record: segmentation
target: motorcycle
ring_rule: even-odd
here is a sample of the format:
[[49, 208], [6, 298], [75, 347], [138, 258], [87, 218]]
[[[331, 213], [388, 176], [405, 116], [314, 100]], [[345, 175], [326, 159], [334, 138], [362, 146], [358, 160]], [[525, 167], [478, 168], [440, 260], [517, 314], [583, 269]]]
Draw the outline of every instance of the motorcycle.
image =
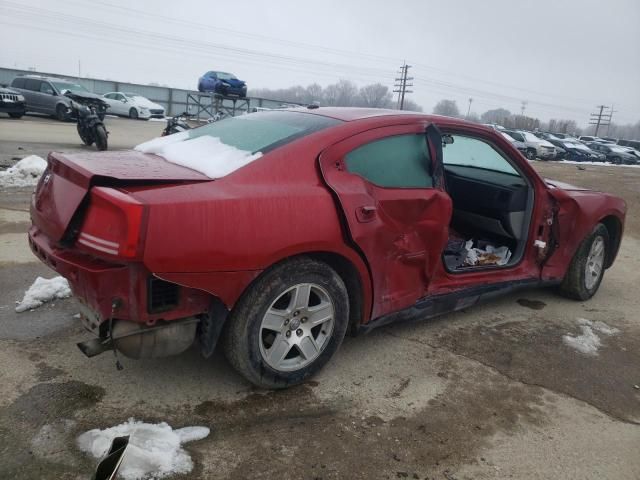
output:
[[187, 118], [195, 116], [187, 112], [183, 112], [172, 117], [168, 120], [166, 126], [163, 130], [161, 136], [165, 136], [184, 131], [188, 130], [192, 128], [187, 122]]
[[99, 151], [107, 150], [108, 145], [107, 142], [108, 133], [103, 121], [106, 111], [109, 106], [105, 101], [98, 98], [85, 96], [77, 92], [66, 91], [64, 95], [71, 99], [71, 117], [76, 118], [78, 134], [85, 145], [90, 146], [94, 143]]
[[[196, 116], [187, 112], [183, 112], [172, 117], [168, 120], [165, 128], [162, 132], [161, 136], [165, 136], [184, 131], [194, 128], [187, 123], [188, 119]], [[227, 115], [223, 112], [217, 112], [215, 115], [207, 120], [207, 123], [212, 123], [224, 119]]]

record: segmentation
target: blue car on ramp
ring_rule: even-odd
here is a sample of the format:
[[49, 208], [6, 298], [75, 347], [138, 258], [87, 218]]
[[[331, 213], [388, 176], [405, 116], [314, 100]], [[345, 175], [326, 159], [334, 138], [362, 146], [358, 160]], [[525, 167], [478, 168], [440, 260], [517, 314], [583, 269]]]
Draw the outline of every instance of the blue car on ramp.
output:
[[210, 92], [219, 94], [225, 96], [237, 96], [242, 98], [246, 97], [247, 91], [246, 82], [240, 80], [232, 74], [224, 72], [214, 71], [209, 71], [199, 78], [198, 83], [198, 90], [201, 92]]

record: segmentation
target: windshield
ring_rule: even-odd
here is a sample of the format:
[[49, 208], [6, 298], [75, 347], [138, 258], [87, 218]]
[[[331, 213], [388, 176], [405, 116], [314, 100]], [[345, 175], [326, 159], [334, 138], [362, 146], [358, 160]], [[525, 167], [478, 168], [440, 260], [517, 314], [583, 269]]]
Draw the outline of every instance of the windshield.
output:
[[524, 137], [520, 134], [521, 133], [508, 131], [507, 134], [513, 138], [518, 141], [524, 142]]
[[516, 140], [509, 135], [503, 132], [498, 132], [501, 133], [503, 137], [504, 137], [512, 143], [516, 141]]
[[59, 82], [53, 81], [51, 82], [59, 92], [63, 92], [66, 90], [73, 92], [86, 93], [90, 92], [84, 87], [80, 85], [67, 82]]
[[612, 152], [621, 153], [629, 153], [629, 151], [623, 148], [619, 147], [609, 147]]
[[225, 80], [237, 79], [233, 74], [222, 72], [217, 72], [218, 79]]
[[188, 131], [190, 139], [206, 136], [218, 138], [222, 143], [238, 149], [255, 153], [260, 152], [264, 153], [277, 147], [288, 143], [296, 139], [331, 126], [341, 123], [341, 121], [318, 115], [303, 113], [280, 111], [266, 111], [228, 118]]

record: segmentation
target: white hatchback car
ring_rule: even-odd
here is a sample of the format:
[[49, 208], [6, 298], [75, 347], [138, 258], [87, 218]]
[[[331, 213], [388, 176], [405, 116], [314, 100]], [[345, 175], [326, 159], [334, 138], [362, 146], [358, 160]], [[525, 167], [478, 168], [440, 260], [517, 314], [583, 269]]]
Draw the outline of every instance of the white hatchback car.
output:
[[124, 116], [134, 119], [165, 118], [165, 113], [164, 107], [151, 101], [148, 99], [135, 93], [127, 92], [111, 92], [103, 95], [110, 107], [107, 112], [110, 114]]

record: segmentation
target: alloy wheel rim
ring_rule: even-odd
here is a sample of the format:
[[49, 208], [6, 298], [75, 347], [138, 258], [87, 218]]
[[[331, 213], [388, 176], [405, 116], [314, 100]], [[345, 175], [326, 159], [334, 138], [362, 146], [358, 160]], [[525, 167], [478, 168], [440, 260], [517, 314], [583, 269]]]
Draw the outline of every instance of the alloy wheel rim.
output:
[[603, 271], [605, 252], [605, 243], [603, 237], [597, 235], [592, 244], [588, 255], [585, 270], [585, 287], [590, 290], [595, 286]]
[[311, 283], [301, 283], [291, 287], [277, 297], [271, 304], [262, 318], [259, 335], [260, 352], [264, 361], [272, 368], [278, 371], [294, 371], [306, 367], [318, 358], [329, 342], [334, 326], [335, 312], [333, 302], [327, 291], [319, 285]]

